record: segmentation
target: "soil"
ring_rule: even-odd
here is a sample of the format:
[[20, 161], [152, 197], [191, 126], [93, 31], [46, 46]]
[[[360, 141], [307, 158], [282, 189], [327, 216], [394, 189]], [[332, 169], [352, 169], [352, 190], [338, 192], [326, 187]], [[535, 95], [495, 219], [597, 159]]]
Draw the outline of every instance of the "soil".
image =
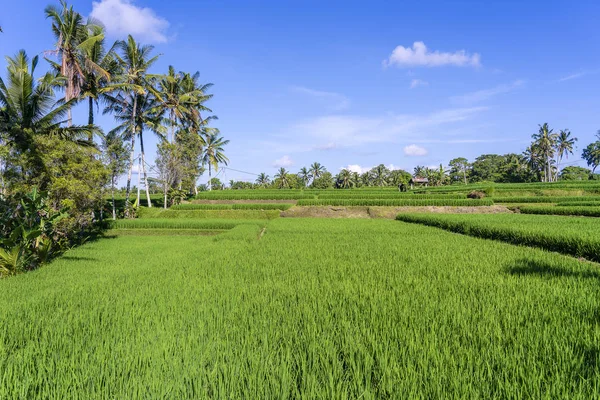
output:
[[293, 207], [288, 210], [281, 213], [281, 217], [299, 217], [344, 218], [383, 218], [394, 219], [398, 213], [445, 213], [468, 214], [484, 214], [511, 213], [512, 211], [503, 206], [493, 205], [495, 206], [475, 207], [426, 206], [422, 207], [353, 207], [331, 206], [315, 206]]

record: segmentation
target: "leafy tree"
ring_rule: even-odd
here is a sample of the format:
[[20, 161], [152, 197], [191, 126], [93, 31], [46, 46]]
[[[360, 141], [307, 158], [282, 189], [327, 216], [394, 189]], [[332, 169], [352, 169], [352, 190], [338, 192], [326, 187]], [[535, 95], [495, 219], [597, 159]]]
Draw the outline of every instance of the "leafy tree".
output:
[[163, 189], [164, 201], [163, 206], [165, 210], [168, 206], [168, 195], [169, 191], [176, 183], [180, 178], [182, 171], [182, 163], [176, 145], [165, 140], [162, 140], [157, 147], [156, 167], [159, 173], [159, 178], [162, 184]]
[[373, 185], [382, 187], [387, 185], [388, 176], [390, 171], [384, 164], [380, 164], [369, 171]]
[[288, 178], [289, 172], [284, 168], [282, 166], [274, 176], [274, 184], [275, 184], [277, 188], [281, 189], [285, 188], [289, 188], [289, 182]]
[[577, 166], [569, 166], [562, 169], [560, 173], [560, 179], [568, 181], [585, 181], [589, 180], [591, 175], [592, 171], [586, 168], [581, 167]]
[[314, 178], [312, 183], [311, 186], [312, 188], [321, 189], [326, 189], [333, 188], [334, 182], [334, 181], [333, 177], [331, 173], [327, 171], [323, 171], [318, 178]]
[[485, 154], [476, 158], [472, 165], [472, 173], [471, 171], [472, 181], [477, 182], [484, 181], [499, 182], [503, 179], [501, 169], [505, 159], [501, 156], [496, 154]]
[[408, 184], [408, 183], [412, 177], [412, 176], [409, 172], [402, 170], [393, 170], [389, 172], [388, 182], [390, 185], [398, 187], [402, 184]]
[[336, 187], [339, 188], [345, 189], [350, 188], [354, 186], [354, 183], [352, 179], [352, 173], [347, 169], [342, 169], [338, 175], [336, 177]]
[[587, 163], [587, 165], [592, 167], [592, 172], [595, 172], [596, 168], [600, 165], [600, 129], [596, 135], [598, 140], [590, 144], [583, 150], [582, 157]]
[[449, 170], [450, 177], [452, 181], [458, 181], [463, 180], [464, 184], [467, 185], [467, 176], [470, 170], [471, 165], [466, 158], [461, 157], [452, 159], [449, 163], [450, 171]]
[[127, 162], [129, 154], [129, 150], [122, 137], [113, 132], [106, 135], [103, 139], [102, 148], [106, 166], [110, 174], [111, 198], [112, 200], [112, 217], [114, 221], [116, 218], [115, 193], [115, 186], [119, 176], [127, 171]]

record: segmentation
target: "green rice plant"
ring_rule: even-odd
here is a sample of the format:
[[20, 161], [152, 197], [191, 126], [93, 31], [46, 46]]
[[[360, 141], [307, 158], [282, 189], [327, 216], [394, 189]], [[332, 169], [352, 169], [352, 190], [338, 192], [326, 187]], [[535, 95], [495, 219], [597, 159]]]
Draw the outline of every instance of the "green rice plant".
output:
[[224, 241], [243, 241], [252, 242], [258, 240], [264, 227], [256, 224], [246, 224], [242, 225], [239, 225], [225, 233], [215, 236], [213, 240], [217, 242]]
[[210, 219], [252, 219], [256, 220], [261, 219], [272, 219], [280, 217], [280, 210], [259, 210], [235, 209], [213, 210], [173, 210], [169, 209], [162, 212], [143, 217], [150, 219], [154, 218], [167, 219], [201, 219], [205, 218]]
[[268, 222], [260, 240], [228, 240], [203, 236], [151, 237], [126, 236], [87, 243], [37, 272], [0, 280], [0, 399], [128, 399], [151, 398], [196, 399], [221, 398], [250, 399], [371, 399], [394, 398], [595, 399], [600, 391], [598, 311], [600, 307], [598, 266], [554, 253], [455, 234], [430, 227], [385, 220], [345, 220], [282, 218]]
[[600, 196], [580, 196], [576, 197], [558, 196], [528, 196], [524, 197], [493, 197], [494, 202], [499, 203], [556, 203], [566, 201], [572, 202], [583, 201], [595, 201], [600, 200]]
[[387, 193], [377, 192], [373, 193], [366, 191], [362, 192], [336, 193], [318, 194], [318, 200], [325, 199], [405, 199], [412, 200], [435, 199], [466, 199], [466, 195], [454, 194], [446, 194], [424, 195], [397, 192], [391, 193]]
[[[503, 241], [518, 245], [537, 247], [588, 259], [600, 262], [600, 238], [597, 234], [597, 222], [590, 219], [578, 219], [566, 217], [548, 216], [538, 216], [514, 214], [477, 215], [437, 214], [398, 214], [397, 220], [405, 222], [416, 223], [440, 228], [454, 232], [476, 237]], [[539, 210], [547, 210], [551, 208], [543, 207]]]
[[222, 229], [231, 229], [236, 226], [245, 223], [256, 223], [256, 221], [224, 220], [198, 219], [181, 219], [175, 218], [167, 219], [150, 218], [146, 219], [127, 219], [111, 221], [110, 226], [114, 229], [205, 229], [209, 230]]
[[595, 206], [572, 206], [550, 207], [546, 207], [528, 206], [520, 208], [520, 212], [524, 214], [535, 214], [558, 215], [576, 216], [595, 217], [600, 217], [600, 204], [597, 203]]
[[249, 204], [245, 203], [237, 204], [197, 204], [185, 204], [175, 205], [170, 208], [170, 210], [242, 210], [280, 210], [284, 211], [292, 207], [294, 204], [277, 203], [271, 204], [267, 203]]
[[394, 206], [398, 207], [403, 206], [490, 206], [495, 203], [489, 199], [424, 199], [420, 200], [402, 199], [326, 199], [322, 200], [299, 200], [297, 206]]
[[595, 201], [578, 201], [574, 202], [572, 201], [560, 202], [556, 204], [556, 206], [567, 207], [575, 206], [580, 207], [586, 206], [587, 207], [600, 207], [600, 197], [599, 200]]

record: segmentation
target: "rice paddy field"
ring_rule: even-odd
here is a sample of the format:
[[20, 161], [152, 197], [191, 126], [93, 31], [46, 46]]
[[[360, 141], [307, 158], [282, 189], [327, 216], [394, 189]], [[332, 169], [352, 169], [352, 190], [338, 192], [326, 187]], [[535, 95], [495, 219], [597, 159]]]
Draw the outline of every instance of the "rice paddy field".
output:
[[[37, 271], [0, 280], [0, 399], [278, 398], [287, 399], [489, 398], [600, 399], [600, 227], [598, 218], [574, 213], [583, 208], [597, 209], [594, 184], [552, 186], [500, 185], [483, 200], [466, 199], [467, 192], [488, 187], [420, 188], [418, 194], [381, 189], [278, 191], [231, 191], [203, 193], [194, 201], [167, 209], [141, 209], [137, 220], [116, 220], [103, 238], [83, 245]], [[404, 211], [394, 219], [285, 218], [285, 210], [304, 207], [303, 203], [326, 208], [413, 205], [448, 208], [445, 214]], [[488, 209], [500, 197], [551, 197], [553, 202], [505, 202], [516, 211], [497, 214], [463, 214], [461, 210]], [[525, 214], [528, 207], [565, 211], [566, 215]]]

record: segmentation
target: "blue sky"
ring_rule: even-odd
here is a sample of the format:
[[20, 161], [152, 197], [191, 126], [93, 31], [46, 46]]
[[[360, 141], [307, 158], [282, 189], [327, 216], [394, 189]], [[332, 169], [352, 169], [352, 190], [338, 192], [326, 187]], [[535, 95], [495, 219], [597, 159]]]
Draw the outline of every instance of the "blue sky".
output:
[[[555, 129], [569, 128], [579, 140], [577, 153], [565, 162], [572, 163], [580, 158], [581, 149], [591, 142], [600, 125], [600, 45], [597, 23], [600, 13], [600, 3], [592, 1], [424, 1], [416, 2], [288, 1], [100, 0], [76, 0], [69, 2], [84, 15], [92, 14], [105, 22], [110, 40], [124, 37], [130, 31], [139, 41], [156, 45], [156, 52], [163, 54], [153, 72], [164, 72], [171, 63], [177, 70], [200, 71], [202, 80], [214, 83], [214, 98], [209, 105], [220, 119], [214, 123], [231, 142], [226, 149], [231, 168], [256, 173], [265, 172], [272, 176], [280, 165], [294, 171], [317, 160], [334, 173], [347, 166], [359, 171], [381, 163], [411, 171], [415, 165], [438, 165], [460, 156], [472, 159], [484, 153], [522, 152], [540, 123], [547, 122]], [[31, 56], [52, 48], [54, 41], [42, 9], [53, 1], [27, 0], [27, 7], [15, 1], [4, 1], [0, 22], [5, 32], [0, 36], [0, 54], [11, 55], [23, 47]], [[253, 180], [253, 176], [227, 170], [223, 178]], [[114, 126], [111, 117], [100, 117], [98, 122], [105, 130]], [[148, 154], [154, 157], [156, 140], [148, 133]], [[85, 108], [74, 113], [81, 124], [86, 121]]]

